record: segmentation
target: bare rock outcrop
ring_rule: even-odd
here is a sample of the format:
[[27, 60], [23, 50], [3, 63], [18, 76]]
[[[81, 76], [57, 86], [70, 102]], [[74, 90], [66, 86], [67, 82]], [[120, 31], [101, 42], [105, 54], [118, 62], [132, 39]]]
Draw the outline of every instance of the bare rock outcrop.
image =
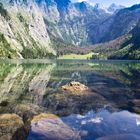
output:
[[13, 114], [3, 114], [1, 115], [0, 116], [0, 140], [25, 140], [26, 138], [26, 130], [24, 129], [24, 125], [22, 120], [23, 119], [18, 116], [19, 115]]
[[80, 140], [80, 137], [78, 133], [76, 132], [62, 121], [60, 118], [52, 114], [45, 114], [43, 113], [34, 117], [31, 123], [31, 129], [28, 137], [27, 140], [32, 140], [39, 138], [39, 140], [57, 140], [55, 139], [60, 140]]
[[80, 93], [84, 91], [87, 91], [89, 88], [83, 84], [82, 84], [79, 82], [72, 81], [72, 82], [69, 83], [69, 84], [62, 86], [62, 90], [70, 92], [76, 94], [76, 93]]

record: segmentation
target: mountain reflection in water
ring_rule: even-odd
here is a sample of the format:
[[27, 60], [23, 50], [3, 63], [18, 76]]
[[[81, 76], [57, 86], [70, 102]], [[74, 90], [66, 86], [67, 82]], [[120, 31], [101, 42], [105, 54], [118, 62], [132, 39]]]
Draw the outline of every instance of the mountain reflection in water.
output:
[[[55, 140], [53, 139], [70, 140], [74, 139], [77, 140], [81, 139], [84, 140], [115, 140], [113, 139], [122, 140], [131, 140], [140, 139], [140, 85], [140, 63], [133, 61], [107, 61], [103, 62], [99, 61], [94, 62], [92, 61], [59, 61], [46, 63], [40, 60], [39, 62], [33, 61], [24, 62], [2, 61], [0, 63], [0, 130], [0, 140], [17, 140], [15, 139], [22, 140]], [[78, 95], [62, 92], [61, 87], [71, 82], [72, 81], [77, 81], [87, 86], [90, 90], [84, 94]]]

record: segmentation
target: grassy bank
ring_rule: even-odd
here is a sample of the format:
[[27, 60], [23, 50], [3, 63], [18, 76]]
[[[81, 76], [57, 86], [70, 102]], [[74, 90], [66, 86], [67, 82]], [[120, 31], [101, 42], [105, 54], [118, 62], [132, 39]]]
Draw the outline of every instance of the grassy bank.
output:
[[83, 54], [69, 54], [57, 57], [59, 58], [57, 59], [77, 59], [86, 60], [92, 58], [92, 57], [94, 53], [90, 52], [92, 53], [85, 54], [81, 55]]

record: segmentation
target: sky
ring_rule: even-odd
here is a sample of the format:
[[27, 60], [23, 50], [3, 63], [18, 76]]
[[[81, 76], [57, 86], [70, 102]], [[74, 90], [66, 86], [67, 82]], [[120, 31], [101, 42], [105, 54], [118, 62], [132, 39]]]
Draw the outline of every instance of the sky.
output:
[[95, 3], [99, 3], [106, 7], [107, 7], [113, 3], [121, 5], [128, 7], [133, 5], [136, 4], [140, 4], [140, 0], [70, 0], [73, 2], [78, 2], [85, 1], [89, 2], [89, 3], [94, 5]]

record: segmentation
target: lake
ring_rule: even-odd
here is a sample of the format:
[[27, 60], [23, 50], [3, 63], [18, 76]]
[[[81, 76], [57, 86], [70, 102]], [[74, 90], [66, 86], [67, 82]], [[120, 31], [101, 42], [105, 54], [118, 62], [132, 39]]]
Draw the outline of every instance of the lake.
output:
[[[31, 140], [85, 140], [140, 140], [140, 61], [93, 61], [71, 60], [60, 60], [56, 61], [40, 60], [1, 60], [0, 63], [0, 140], [26, 140], [24, 139]], [[79, 82], [88, 87], [89, 91], [82, 94], [75, 94], [62, 92], [61, 87], [73, 81]]]

